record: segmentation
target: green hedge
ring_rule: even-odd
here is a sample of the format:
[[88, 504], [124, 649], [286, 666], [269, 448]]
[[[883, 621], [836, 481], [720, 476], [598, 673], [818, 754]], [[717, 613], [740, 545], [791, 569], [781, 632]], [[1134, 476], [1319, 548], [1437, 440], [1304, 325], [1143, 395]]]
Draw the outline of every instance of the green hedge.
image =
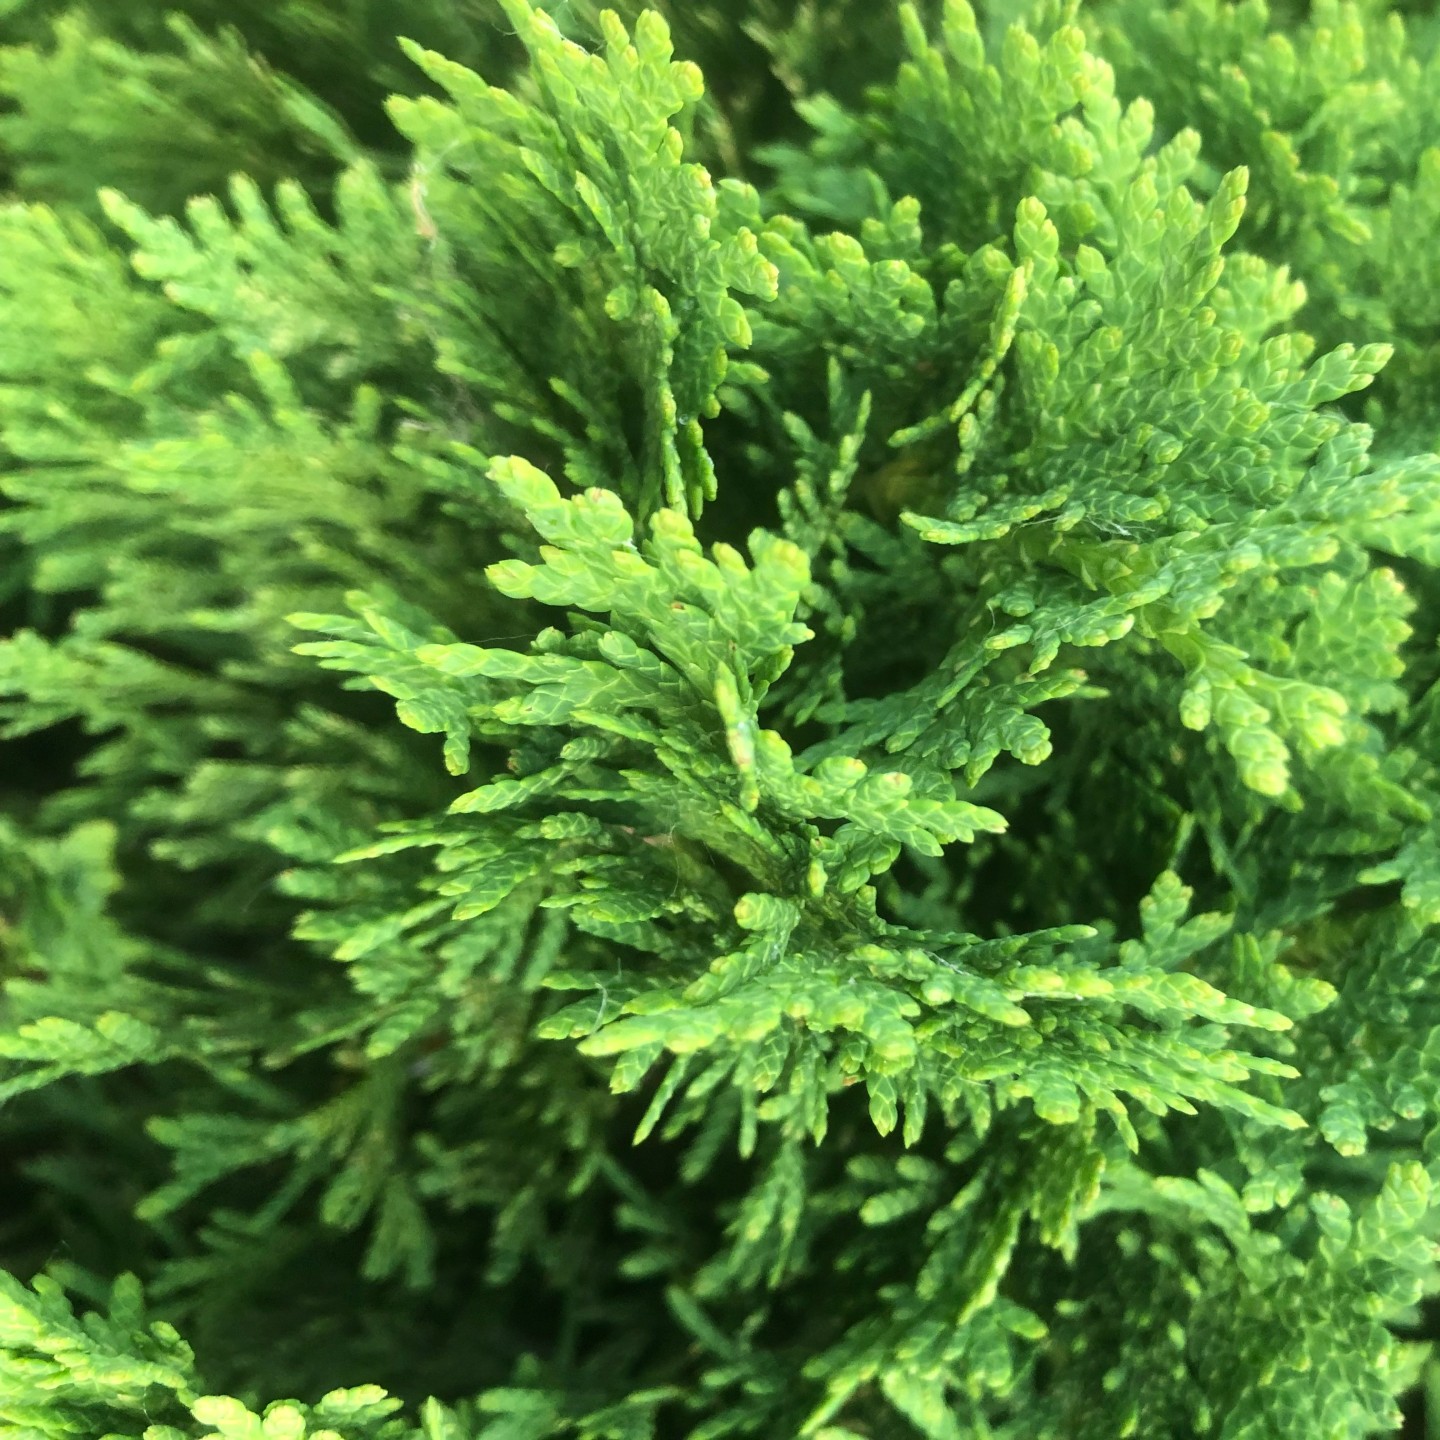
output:
[[1393, 1432], [1426, 1387], [1440, 1197], [1440, 26], [1427, 6], [1198, 0], [896, 5], [869, 0], [676, 0], [662, 12], [511, 0], [197, 0], [173, 14], [141, 1], [0, 0], [0, 575], [0, 1102], [0, 1436], [5, 1440], [732, 1440], [1189, 1440], [1335, 1440]]

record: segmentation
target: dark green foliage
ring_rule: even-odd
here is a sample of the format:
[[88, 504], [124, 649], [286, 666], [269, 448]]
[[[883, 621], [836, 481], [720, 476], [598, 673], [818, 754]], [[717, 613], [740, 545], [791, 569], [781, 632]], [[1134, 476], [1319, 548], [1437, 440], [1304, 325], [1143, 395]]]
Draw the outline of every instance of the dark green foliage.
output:
[[1270, 15], [1257, 3], [675, 5], [353, 4], [62, 6], [0, 3], [0, 146], [13, 197], [0, 214], [0, 543], [7, 560], [0, 707], [7, 756], [0, 844], [0, 1139], [15, 1175], [0, 1238], [0, 1440], [651, 1440], [655, 1437], [1308, 1440], [1389, 1433], [1427, 1371], [1426, 1306], [1436, 1295], [1440, 988], [1440, 407], [1440, 79], [1436, 25], [1368, 3]]

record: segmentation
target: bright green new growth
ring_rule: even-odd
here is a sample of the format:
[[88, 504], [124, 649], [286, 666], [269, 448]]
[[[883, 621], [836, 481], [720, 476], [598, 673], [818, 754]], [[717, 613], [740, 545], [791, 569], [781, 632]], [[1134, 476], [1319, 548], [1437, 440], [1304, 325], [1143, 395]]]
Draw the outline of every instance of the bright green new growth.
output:
[[[478, 17], [421, 6], [405, 72], [388, 40], [406, 18], [300, 4], [121, 26], [1, 4], [0, 138], [17, 198], [0, 213], [0, 414], [10, 629], [0, 648], [0, 712], [12, 757], [0, 843], [0, 1138], [22, 1163], [0, 1271], [0, 1440], [657, 1440], [661, 1437], [1308, 1440], [1390, 1433], [1427, 1366], [1423, 1303], [1437, 1295], [1440, 972], [1440, 419], [1430, 215], [1440, 216], [1436, 34], [1367, 0], [1288, 29], [1256, 3], [995, 7], [742, 4], [614, 14], [501, 0]], [[85, 82], [118, 163], [60, 133], [59, 102]], [[403, 88], [384, 134], [366, 109], [375, 88]]]

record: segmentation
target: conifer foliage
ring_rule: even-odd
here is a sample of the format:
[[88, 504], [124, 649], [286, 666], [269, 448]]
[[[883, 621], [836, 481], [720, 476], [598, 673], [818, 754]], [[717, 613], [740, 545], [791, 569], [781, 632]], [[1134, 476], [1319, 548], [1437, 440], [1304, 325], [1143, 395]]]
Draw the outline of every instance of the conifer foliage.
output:
[[1255, 0], [628, 4], [319, 0], [160, 7], [0, 3], [0, 482], [6, 636], [0, 643], [0, 1140], [11, 1174], [0, 1237], [0, 1435], [7, 1440], [902, 1440], [1313, 1440], [1390, 1434], [1427, 1376], [1427, 1306], [1440, 1292], [1440, 241], [1440, 26], [1374, 0], [1317, 0], [1304, 21]]

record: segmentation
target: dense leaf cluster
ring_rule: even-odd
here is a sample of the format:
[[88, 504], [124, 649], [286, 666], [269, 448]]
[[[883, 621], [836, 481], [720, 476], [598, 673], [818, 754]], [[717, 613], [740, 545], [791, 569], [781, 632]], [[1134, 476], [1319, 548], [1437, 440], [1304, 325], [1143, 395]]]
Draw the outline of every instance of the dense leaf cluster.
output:
[[1440, 666], [1440, 27], [1372, 0], [1288, 12], [1202, 0], [890, 5], [828, 0], [538, 9], [527, 0], [64, 6], [1, 2], [0, 525], [7, 637], [0, 642], [0, 1143], [16, 1176], [0, 1228], [0, 1436], [8, 1440], [740, 1440], [1358, 1437], [1389, 1432], [1426, 1369], [1424, 1305], [1440, 1292]]

